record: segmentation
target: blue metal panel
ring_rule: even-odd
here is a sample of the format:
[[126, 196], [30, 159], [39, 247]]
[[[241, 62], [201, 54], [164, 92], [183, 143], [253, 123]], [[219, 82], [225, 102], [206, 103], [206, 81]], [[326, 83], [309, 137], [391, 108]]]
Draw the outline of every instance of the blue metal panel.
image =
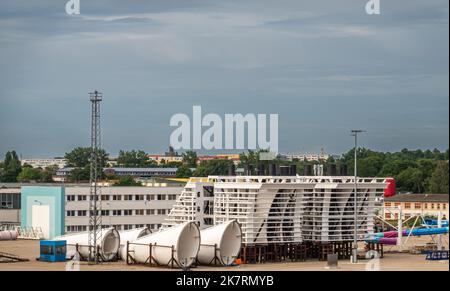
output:
[[62, 262], [66, 260], [66, 241], [55, 241], [44, 240], [40, 241], [40, 255], [39, 260], [41, 261], [54, 262]]

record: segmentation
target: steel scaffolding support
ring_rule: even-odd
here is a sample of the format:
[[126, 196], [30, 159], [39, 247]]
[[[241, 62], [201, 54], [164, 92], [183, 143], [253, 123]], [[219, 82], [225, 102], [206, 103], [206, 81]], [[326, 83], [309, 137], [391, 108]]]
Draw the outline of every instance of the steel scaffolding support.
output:
[[98, 186], [99, 168], [99, 150], [101, 149], [100, 128], [100, 103], [102, 100], [102, 93], [95, 91], [93, 93], [89, 93], [92, 107], [91, 112], [91, 143], [90, 166], [90, 186], [89, 209], [89, 234], [88, 238], [89, 250], [89, 256], [88, 261], [98, 263], [99, 258], [97, 250], [97, 246], [101, 238], [102, 232], [101, 201], [100, 187]]

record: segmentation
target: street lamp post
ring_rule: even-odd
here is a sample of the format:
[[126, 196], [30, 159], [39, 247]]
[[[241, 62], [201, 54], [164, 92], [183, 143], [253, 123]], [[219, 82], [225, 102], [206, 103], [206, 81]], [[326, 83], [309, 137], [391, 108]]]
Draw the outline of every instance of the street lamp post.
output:
[[357, 260], [358, 250], [358, 239], [357, 235], [358, 231], [358, 211], [357, 204], [358, 200], [357, 193], [357, 154], [358, 146], [357, 141], [358, 133], [366, 132], [363, 130], [351, 130], [352, 136], [354, 136], [355, 145], [354, 148], [354, 241], [352, 259], [352, 263], [357, 263], [358, 259]]

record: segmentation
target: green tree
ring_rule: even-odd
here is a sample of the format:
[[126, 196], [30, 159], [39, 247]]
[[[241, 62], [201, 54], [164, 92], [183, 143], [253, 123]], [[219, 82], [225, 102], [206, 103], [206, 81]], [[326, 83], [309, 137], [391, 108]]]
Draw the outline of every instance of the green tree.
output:
[[140, 150], [125, 151], [121, 150], [117, 159], [117, 164], [122, 167], [136, 167], [140, 168], [152, 166], [152, 162], [148, 159], [147, 155], [144, 151]]
[[[65, 158], [67, 161], [67, 166], [73, 168], [69, 176], [69, 180], [76, 182], [81, 181], [88, 181], [90, 176], [90, 170], [91, 150], [92, 149], [88, 148], [77, 147], [70, 152], [65, 154]], [[103, 178], [104, 176], [103, 168], [106, 167], [109, 155], [102, 149], [98, 149], [97, 156], [98, 166], [97, 171], [99, 178]]]
[[42, 176], [41, 174], [42, 170], [38, 169], [35, 169], [31, 167], [24, 167], [20, 173], [17, 177], [17, 180], [21, 182], [29, 182], [34, 181], [36, 182], [41, 181]]
[[[70, 167], [76, 167], [80, 168], [85, 167], [90, 165], [91, 155], [91, 149], [88, 147], [84, 148], [80, 147], [77, 147], [70, 152], [65, 154], [65, 158], [67, 161], [67, 166]], [[99, 166], [103, 167], [102, 168], [106, 166], [108, 159], [109, 155], [103, 149], [99, 149], [97, 154], [97, 158]]]
[[447, 161], [439, 161], [430, 179], [429, 186], [429, 192], [433, 194], [449, 194], [449, 162]]
[[79, 168], [74, 168], [70, 171], [69, 178], [70, 181], [75, 182], [89, 181], [90, 179], [90, 170], [89, 166], [85, 166], [87, 167]]
[[358, 166], [359, 167], [358, 174], [359, 176], [368, 177], [376, 177], [382, 168], [383, 166], [383, 157], [380, 155], [374, 153], [360, 160]]
[[41, 171], [41, 177], [40, 181], [46, 183], [54, 182], [53, 181], [53, 175], [55, 175], [58, 168], [57, 166], [50, 166]]
[[425, 189], [424, 184], [424, 176], [422, 171], [416, 168], [411, 167], [403, 171], [396, 177], [397, 183], [399, 190], [408, 191], [416, 193], [423, 193], [424, 189]]
[[0, 181], [5, 182], [17, 182], [17, 177], [21, 171], [22, 170], [21, 163], [15, 151], [8, 151], [5, 156], [1, 173], [0, 174]]
[[248, 150], [248, 152], [246, 153], [241, 153], [239, 156], [240, 164], [243, 166], [248, 166], [250, 165], [257, 166], [259, 162], [259, 155], [260, 151], [256, 151]]
[[193, 174], [190, 168], [186, 165], [182, 165], [177, 169], [176, 176], [178, 178], [188, 178], [192, 177]]
[[233, 164], [234, 163], [230, 160], [222, 159], [214, 159], [212, 160], [202, 161], [194, 173], [194, 176], [201, 177], [206, 177], [210, 175], [228, 175], [228, 170], [231, 164]]
[[165, 162], [160, 165], [159, 166], [159, 167], [164, 168], [177, 168], [182, 166], [184, 164], [181, 162], [175, 161], [171, 161], [169, 162]]
[[128, 176], [120, 178], [117, 182], [112, 185], [115, 186], [142, 186], [142, 184], [141, 183], [134, 180], [133, 177], [129, 176]]
[[194, 151], [186, 151], [186, 152], [182, 154], [183, 160], [183, 164], [190, 168], [194, 168], [197, 167], [197, 163], [198, 159], [197, 153]]

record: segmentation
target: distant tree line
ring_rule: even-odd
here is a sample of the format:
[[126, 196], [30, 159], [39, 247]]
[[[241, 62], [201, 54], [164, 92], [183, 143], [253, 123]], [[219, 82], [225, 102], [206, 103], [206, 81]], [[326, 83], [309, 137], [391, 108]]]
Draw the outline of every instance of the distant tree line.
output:
[[[398, 152], [390, 153], [384, 153], [363, 148], [358, 150], [358, 176], [369, 177], [393, 177], [396, 181], [398, 191], [418, 193], [449, 194], [449, 151], [441, 152], [437, 149], [424, 151], [420, 150], [412, 150], [404, 149]], [[349, 174], [353, 175], [354, 171], [354, 150], [352, 149], [343, 155], [341, 159], [336, 163], [345, 163], [349, 170]]]
[[[449, 194], [449, 150], [442, 152], [436, 149], [432, 150], [412, 150], [404, 149], [398, 152], [379, 152], [361, 147], [358, 151], [358, 176], [367, 177], [394, 177], [397, 183], [397, 190], [403, 192]], [[227, 175], [229, 167], [234, 161], [223, 159], [215, 159], [198, 162], [198, 157], [196, 151], [187, 151], [182, 154], [183, 161], [174, 163], [163, 163], [159, 165], [154, 161], [149, 160], [147, 154], [141, 150], [134, 150], [130, 151], [120, 151], [117, 160], [117, 167], [177, 167], [177, 178], [188, 178], [193, 176], [204, 177], [211, 175]], [[57, 168], [35, 169], [27, 165], [22, 166], [16, 151], [8, 151], [0, 165], [0, 182], [51, 182]], [[91, 153], [90, 148], [77, 147], [65, 154], [64, 158], [68, 161], [66, 166], [75, 168], [70, 173], [69, 180], [73, 182], [89, 181]], [[354, 167], [354, 149], [345, 153], [338, 159], [331, 158], [327, 161], [288, 161], [278, 158], [270, 162], [282, 165], [297, 164], [297, 174], [303, 174], [304, 166], [322, 163], [327, 164], [345, 165], [348, 170], [348, 175], [353, 175]], [[260, 160], [260, 151], [249, 151], [240, 155], [240, 166], [253, 165], [255, 169], [262, 164], [269, 164], [267, 160]], [[118, 178], [104, 173], [102, 169], [108, 165], [109, 154], [101, 148], [98, 153], [98, 168], [99, 178], [113, 180]], [[123, 185], [135, 185], [128, 176], [119, 181]]]
[[52, 182], [52, 177], [56, 170], [56, 167], [38, 168], [33, 168], [29, 165], [26, 164], [22, 166], [17, 154], [15, 151], [10, 151], [6, 153], [4, 161], [0, 163], [0, 182], [7, 182], [11, 183], [18, 182], [38, 182], [43, 183], [48, 182]]

